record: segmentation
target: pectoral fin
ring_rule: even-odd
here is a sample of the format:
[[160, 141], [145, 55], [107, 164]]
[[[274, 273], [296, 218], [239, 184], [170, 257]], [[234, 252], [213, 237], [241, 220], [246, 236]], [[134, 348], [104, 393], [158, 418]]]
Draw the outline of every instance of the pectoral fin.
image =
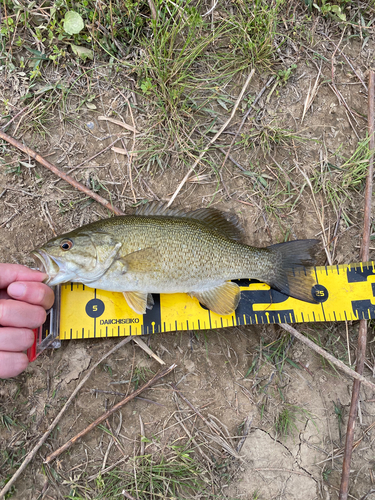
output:
[[238, 285], [232, 282], [226, 282], [218, 286], [209, 290], [201, 292], [190, 292], [189, 295], [198, 299], [200, 303], [204, 305], [209, 309], [218, 314], [223, 315], [228, 315], [233, 313], [237, 307], [240, 300], [241, 291]]
[[123, 292], [124, 297], [129, 307], [133, 310], [138, 314], [145, 314], [147, 309], [152, 309], [154, 302], [152, 295], [150, 294], [139, 292]]
[[118, 259], [123, 266], [123, 274], [127, 272], [146, 272], [155, 271], [157, 268], [157, 254], [153, 248], [145, 248], [124, 256], [123, 256]]

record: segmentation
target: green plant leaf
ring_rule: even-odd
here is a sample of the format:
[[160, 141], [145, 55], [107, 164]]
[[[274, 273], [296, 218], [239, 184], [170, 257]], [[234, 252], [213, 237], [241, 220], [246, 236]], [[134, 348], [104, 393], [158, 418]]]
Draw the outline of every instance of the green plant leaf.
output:
[[63, 26], [66, 33], [71, 34], [69, 35], [78, 34], [84, 27], [84, 23], [82, 18], [80, 14], [74, 11], [68, 11], [65, 15], [64, 22]]
[[79, 46], [72, 44], [70, 44], [73, 52], [77, 56], [84, 61], [87, 59], [93, 60], [94, 56], [94, 54], [92, 50], [85, 47]]
[[96, 110], [97, 108], [97, 106], [93, 103], [87, 102], [85, 103], [87, 108], [91, 110]]

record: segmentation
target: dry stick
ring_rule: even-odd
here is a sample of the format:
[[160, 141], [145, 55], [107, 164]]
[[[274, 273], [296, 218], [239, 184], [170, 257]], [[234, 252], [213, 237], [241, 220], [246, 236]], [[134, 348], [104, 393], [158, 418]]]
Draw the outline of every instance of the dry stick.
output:
[[78, 169], [84, 165], [85, 163], [89, 162], [94, 159], [98, 156], [104, 153], [108, 150], [112, 148], [116, 142], [117, 142], [125, 137], [126, 136], [119, 136], [110, 144], [100, 151], [96, 153], [92, 156], [91, 157], [84, 160], [78, 165], [72, 168], [69, 172], [71, 172], [74, 170]]
[[132, 337], [132, 338], [134, 342], [150, 356], [152, 357], [158, 362], [162, 365], [165, 365], [166, 363], [150, 349], [147, 345], [142, 339], [135, 336]]
[[22, 151], [51, 171], [56, 175], [70, 184], [74, 187], [104, 206], [116, 215], [121, 215], [125, 214], [121, 210], [114, 206], [104, 198], [90, 190], [88, 188], [60, 170], [54, 165], [45, 159], [27, 146], [0, 130], [0, 138]]
[[220, 129], [210, 141], [201, 153], [198, 158], [183, 179], [177, 188], [175, 192], [169, 201], [166, 207], [169, 207], [173, 202], [182, 188], [189, 178], [191, 174], [199, 163], [210, 147], [217, 139], [222, 133], [234, 117], [236, 111], [249, 84], [252, 77], [254, 75], [255, 69], [252, 69], [242, 89], [234, 106], [231, 114], [227, 121], [223, 125]]
[[51, 454], [47, 457], [44, 463], [48, 464], [66, 450], [73, 444], [105, 420], [111, 415], [120, 409], [130, 401], [135, 398], [141, 393], [152, 385], [175, 369], [176, 364], [172, 364], [170, 367], [158, 372], [154, 377], [141, 387], [136, 390], [114, 406], [93, 422], [87, 427], [75, 436], [69, 440], [62, 446], [56, 450]]
[[133, 130], [134, 128], [133, 134], [133, 138], [132, 147], [129, 158], [128, 159], [129, 175], [129, 179], [131, 188], [133, 195], [134, 201], [136, 204], [137, 200], [133, 187], [132, 170], [132, 158], [134, 154], [136, 138], [136, 135], [135, 122], [133, 114], [129, 100], [126, 98], [127, 103], [130, 113], [133, 125]]
[[280, 326], [306, 345], [313, 350], [333, 364], [341, 370], [347, 375], [361, 382], [368, 387], [375, 391], [375, 385], [364, 377], [364, 376], [349, 368], [343, 363], [320, 347], [312, 341], [297, 331], [296, 329], [289, 325], [280, 323]]
[[156, 21], [158, 17], [158, 16], [155, 4], [154, 4], [153, 0], [148, 0], [148, 4], [151, 12], [151, 15], [152, 19]]
[[105, 359], [131, 340], [131, 337], [127, 337], [104, 355], [99, 361], [95, 363], [85, 376], [77, 386], [65, 404], [36, 445], [26, 456], [21, 466], [20, 467], [0, 492], [0, 500], [6, 497], [5, 495], [23, 472], [29, 463], [36, 455], [38, 451], [60, 420], [76, 395], [89, 378], [97, 366], [105, 360]]
[[32, 104], [34, 104], [44, 95], [42, 94], [36, 98], [32, 103], [26, 106], [22, 109], [11, 119], [8, 122], [3, 125], [2, 130], [4, 130], [9, 127], [9, 126], [15, 119], [26, 111], [31, 105]]
[[173, 389], [188, 406], [197, 414], [210, 429], [214, 432], [219, 435], [219, 433], [208, 421], [199, 411], [199, 410], [194, 407], [189, 401], [179, 390], [175, 384], [171, 384], [171, 385]]
[[[339, 500], [347, 500], [348, 496], [351, 457], [353, 447], [355, 423], [357, 413], [360, 389], [360, 382], [356, 379], [353, 384], [351, 404], [348, 421], [343, 464], [340, 489]], [[368, 172], [365, 193], [364, 221], [362, 243], [360, 255], [362, 261], [369, 261], [369, 256], [370, 228], [371, 224], [371, 199], [373, 179], [373, 154], [370, 155]], [[369, 74], [368, 97], [368, 117], [369, 145], [370, 151], [373, 151], [375, 143], [374, 136], [374, 72], [370, 70]], [[367, 335], [367, 320], [360, 320], [358, 339], [357, 356], [356, 372], [362, 375], [364, 367]]]
[[131, 496], [129, 493], [124, 490], [122, 490], [121, 494], [126, 498], [129, 500], [136, 500], [135, 497]]
[[348, 58], [345, 54], [345, 53], [341, 51], [337, 45], [330, 39], [328, 35], [323, 34], [334, 46], [336, 48], [335, 52], [338, 50], [343, 57], [344, 57], [348, 64], [356, 75], [358, 79], [359, 79], [366, 91], [367, 92], [368, 91], [367, 86], [361, 77], [355, 69]]
[[[132, 158], [135, 153], [135, 146], [137, 129], [136, 129], [134, 117], [130, 103], [128, 98], [122, 93], [120, 89], [116, 89], [119, 93], [124, 99], [127, 103], [128, 107], [131, 117], [133, 125], [133, 140], [130, 155], [129, 154], [127, 150], [126, 151], [126, 153], [128, 157], [128, 164], [129, 178], [130, 186], [133, 196], [133, 197], [135, 204], [137, 200], [136, 197], [133, 186], [132, 173], [131, 167], [132, 163]], [[122, 139], [122, 143], [125, 148], [126, 149], [126, 147], [123, 140]]]
[[226, 152], [224, 160], [221, 166], [221, 168], [223, 167], [229, 157], [232, 148], [239, 134], [249, 115], [254, 108], [254, 107], [267, 89], [275, 79], [275, 76], [272, 76], [258, 94], [255, 98], [253, 102], [251, 104], [248, 110], [244, 116], [239, 127], [232, 140], [227, 152]]

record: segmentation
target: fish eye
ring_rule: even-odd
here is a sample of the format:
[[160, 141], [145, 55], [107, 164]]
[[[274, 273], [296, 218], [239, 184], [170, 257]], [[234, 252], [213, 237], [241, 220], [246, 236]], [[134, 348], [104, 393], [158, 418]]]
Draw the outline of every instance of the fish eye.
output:
[[73, 246], [73, 241], [69, 239], [65, 239], [60, 242], [60, 247], [63, 251], [67, 251], [71, 249]]

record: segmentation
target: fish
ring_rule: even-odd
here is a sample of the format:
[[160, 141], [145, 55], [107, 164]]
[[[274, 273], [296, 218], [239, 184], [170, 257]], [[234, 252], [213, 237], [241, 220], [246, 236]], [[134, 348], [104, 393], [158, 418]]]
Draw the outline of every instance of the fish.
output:
[[152, 202], [139, 208], [134, 215], [126, 215], [99, 220], [52, 239], [31, 254], [40, 270], [49, 276], [44, 282], [51, 286], [67, 282], [78, 282], [93, 288], [122, 293], [129, 307], [139, 314], [143, 314], [153, 306], [153, 293], [185, 293], [197, 299], [203, 306], [220, 315], [230, 315], [237, 309], [241, 296], [240, 286], [232, 280], [249, 279], [258, 280], [287, 295], [306, 302], [316, 303], [311, 290], [316, 283], [313, 268], [316, 258], [317, 240], [312, 239], [291, 241], [264, 247], [249, 246], [243, 243], [243, 234], [236, 216], [211, 208], [203, 208], [188, 212], [170, 208], [163, 202]]

